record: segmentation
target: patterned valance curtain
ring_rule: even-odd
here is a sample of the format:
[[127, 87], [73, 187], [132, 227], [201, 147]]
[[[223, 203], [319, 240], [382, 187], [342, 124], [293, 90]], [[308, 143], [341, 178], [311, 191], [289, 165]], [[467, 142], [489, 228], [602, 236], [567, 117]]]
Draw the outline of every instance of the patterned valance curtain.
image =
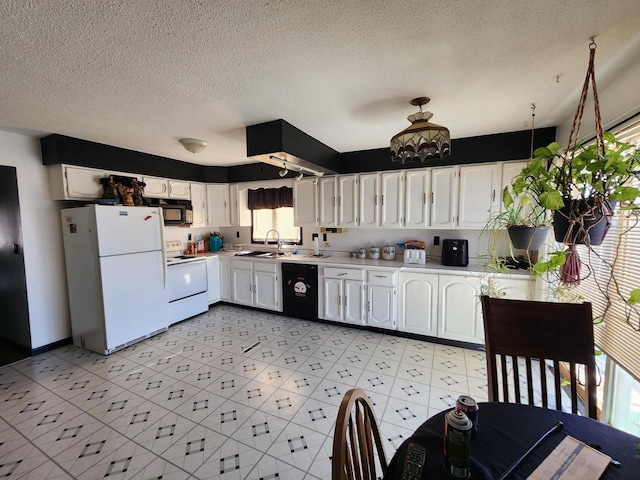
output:
[[265, 209], [274, 209], [284, 207], [293, 207], [293, 189], [289, 187], [282, 187], [278, 188], [270, 188], [248, 189], [248, 208], [252, 210]]

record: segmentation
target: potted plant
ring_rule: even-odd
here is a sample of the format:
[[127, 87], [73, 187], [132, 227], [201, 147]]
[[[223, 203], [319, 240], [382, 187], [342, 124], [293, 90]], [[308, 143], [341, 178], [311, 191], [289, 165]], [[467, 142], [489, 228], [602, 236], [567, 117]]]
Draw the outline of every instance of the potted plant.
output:
[[631, 183], [640, 175], [640, 158], [638, 150], [632, 145], [619, 141], [611, 133], [604, 133], [602, 143], [596, 142], [587, 146], [577, 145], [563, 151], [557, 141], [546, 147], [538, 148], [534, 153], [534, 158], [512, 182], [513, 191], [517, 194], [525, 191], [532, 194], [539, 206], [553, 212], [555, 239], [568, 245], [576, 244], [599, 245], [604, 237], [616, 204], [621, 201], [625, 209], [639, 208], [640, 189]]

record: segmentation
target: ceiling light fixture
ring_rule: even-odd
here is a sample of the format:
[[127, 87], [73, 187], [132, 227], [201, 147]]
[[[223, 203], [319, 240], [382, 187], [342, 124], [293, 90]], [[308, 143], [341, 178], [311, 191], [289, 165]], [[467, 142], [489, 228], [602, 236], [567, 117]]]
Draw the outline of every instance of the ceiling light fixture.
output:
[[199, 139], [191, 138], [183, 138], [178, 140], [186, 150], [192, 153], [198, 153], [204, 150], [208, 146], [208, 142]]
[[442, 126], [430, 123], [429, 119], [434, 115], [430, 112], [423, 112], [421, 107], [431, 100], [427, 97], [418, 97], [409, 102], [415, 106], [419, 106], [419, 112], [408, 116], [411, 125], [396, 135], [392, 137], [390, 144], [390, 155], [393, 162], [405, 163], [418, 161], [423, 163], [430, 160], [441, 159], [450, 154], [450, 134], [448, 129]]
[[[281, 164], [285, 170], [293, 171], [297, 171], [301, 174], [307, 173], [314, 176], [319, 177], [324, 175], [324, 172], [300, 165], [291, 162], [281, 158], [274, 155], [270, 155], [270, 160], [276, 161]], [[279, 176], [284, 176], [281, 172]], [[296, 178], [298, 179], [299, 174]]]
[[304, 175], [302, 171], [294, 178], [298, 181], [300, 181], [303, 177]]
[[288, 174], [288, 170], [287, 169], [285, 165], [283, 169], [279, 171], [279, 175], [280, 177], [284, 177]]

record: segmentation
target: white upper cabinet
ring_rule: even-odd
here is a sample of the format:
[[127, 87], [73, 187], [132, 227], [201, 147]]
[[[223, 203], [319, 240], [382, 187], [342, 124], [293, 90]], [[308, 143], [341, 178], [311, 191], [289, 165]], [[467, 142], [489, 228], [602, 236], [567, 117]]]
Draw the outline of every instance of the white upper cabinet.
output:
[[337, 217], [337, 222], [340, 227], [354, 227], [358, 225], [357, 219], [358, 215], [358, 177], [354, 175], [337, 176], [337, 200], [338, 204]]
[[191, 196], [191, 200], [193, 211], [193, 220], [192, 227], [203, 227], [207, 225], [207, 220], [206, 189], [206, 185], [199, 183], [191, 182], [190, 188]]
[[143, 181], [146, 185], [144, 189], [145, 196], [151, 198], [168, 198], [168, 183], [167, 179], [163, 178], [144, 176]]
[[363, 174], [359, 175], [359, 205], [360, 209], [359, 220], [360, 227], [375, 227], [379, 225], [379, 174], [374, 173], [372, 174]]
[[431, 169], [431, 227], [444, 228], [455, 228], [458, 208], [458, 190], [459, 184], [458, 179], [459, 171], [459, 167], [445, 167]]
[[500, 193], [501, 169], [499, 164], [479, 164], [460, 167], [460, 179], [458, 221], [457, 226], [461, 228], [477, 228], [482, 229], [493, 214], [498, 212], [500, 205]]
[[206, 186], [207, 193], [208, 219], [208, 225], [213, 227], [226, 226], [230, 225], [229, 189], [229, 184], [210, 184]]
[[504, 211], [504, 206], [502, 200], [502, 193], [505, 187], [510, 186], [512, 181], [514, 177], [518, 175], [527, 164], [527, 161], [519, 161], [515, 162], [507, 162], [502, 164], [502, 169], [501, 188], [499, 194], [500, 203], [500, 207], [501, 211]]
[[382, 173], [380, 177], [381, 192], [380, 197], [380, 225], [384, 227], [399, 227], [403, 226], [404, 199], [404, 177], [403, 172], [396, 172]]
[[422, 169], [420, 170], [411, 170], [406, 172], [405, 177], [405, 197], [404, 220], [404, 226], [410, 228], [424, 228], [430, 226], [430, 205], [427, 200], [430, 198], [430, 184], [431, 178], [430, 171]]
[[302, 180], [294, 182], [293, 186], [294, 208], [294, 224], [297, 226], [316, 226], [318, 223], [318, 203], [317, 182], [317, 178], [303, 178]]
[[77, 199], [93, 199], [102, 198], [103, 194], [103, 189], [100, 179], [105, 178], [108, 174], [103, 171], [94, 169], [61, 165], [53, 165], [48, 167], [51, 194], [54, 200]]
[[168, 182], [168, 190], [170, 199], [178, 199], [189, 200], [191, 199], [190, 192], [190, 183], [187, 181], [173, 180], [169, 179]]
[[144, 190], [145, 194], [145, 197], [154, 198], [163, 198], [187, 200], [191, 200], [190, 187], [190, 181], [173, 180], [164, 178], [148, 176], [144, 176], [142, 180], [146, 185]]
[[319, 225], [326, 227], [331, 227], [336, 225], [337, 209], [336, 186], [336, 177], [324, 177], [319, 180], [319, 194], [320, 198], [319, 203]]
[[238, 184], [231, 184], [229, 187], [230, 221], [231, 226], [252, 226], [252, 213], [248, 206], [248, 188], [242, 188], [242, 186]]

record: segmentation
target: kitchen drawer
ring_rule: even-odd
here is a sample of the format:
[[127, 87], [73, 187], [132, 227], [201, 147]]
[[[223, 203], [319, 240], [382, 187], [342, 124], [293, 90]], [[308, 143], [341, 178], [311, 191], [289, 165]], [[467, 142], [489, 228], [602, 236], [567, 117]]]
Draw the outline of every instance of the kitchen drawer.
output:
[[391, 287], [395, 286], [395, 272], [387, 271], [382, 271], [368, 270], [367, 273], [367, 283], [370, 285], [391, 286]]
[[360, 269], [354, 269], [336, 268], [331, 267], [325, 268], [323, 274], [325, 278], [333, 278], [351, 280], [364, 280], [364, 271]]
[[278, 273], [280, 269], [280, 263], [277, 263], [272, 260], [268, 262], [264, 262], [254, 261], [253, 268], [254, 271], [264, 272], [271, 273]]

